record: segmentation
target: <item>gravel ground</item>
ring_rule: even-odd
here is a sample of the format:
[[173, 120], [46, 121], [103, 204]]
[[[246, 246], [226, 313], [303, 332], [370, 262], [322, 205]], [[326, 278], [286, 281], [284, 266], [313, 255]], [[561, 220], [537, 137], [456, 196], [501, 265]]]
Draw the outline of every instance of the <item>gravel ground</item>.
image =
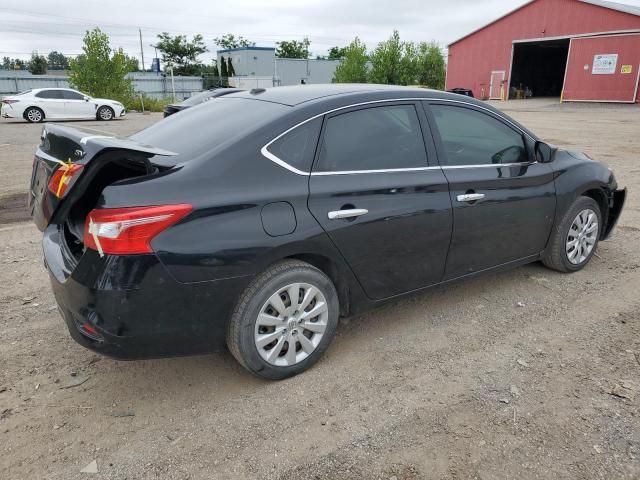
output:
[[[0, 374], [0, 479], [245, 479], [398, 479], [439, 478], [474, 479], [529, 479], [640, 478], [640, 251], [637, 247], [640, 240], [640, 109], [636, 106], [557, 105], [537, 100], [498, 105], [550, 142], [584, 151], [607, 162], [630, 191], [626, 209], [612, 240], [602, 243], [590, 266], [572, 276], [555, 273], [535, 264], [416, 296], [343, 322], [326, 357], [307, 373], [282, 382], [266, 382], [248, 375], [228, 354], [122, 363], [97, 356], [74, 343], [59, 318], [42, 264], [39, 233], [22, 215], [16, 195], [25, 196], [40, 126], [0, 121], [0, 163], [5, 169], [0, 190]], [[158, 120], [159, 116], [130, 114], [125, 120], [78, 124], [126, 135]], [[95, 460], [98, 474], [80, 472]]]

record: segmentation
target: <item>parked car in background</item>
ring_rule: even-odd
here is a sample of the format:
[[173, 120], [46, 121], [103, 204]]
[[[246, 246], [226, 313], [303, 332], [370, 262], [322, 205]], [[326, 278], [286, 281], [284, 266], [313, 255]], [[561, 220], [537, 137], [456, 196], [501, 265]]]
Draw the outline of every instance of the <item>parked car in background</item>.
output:
[[502, 112], [479, 101], [440, 91], [390, 86], [335, 84], [258, 89], [237, 93], [192, 108], [190, 113], [156, 124], [126, 139], [108, 138], [61, 125], [46, 125], [33, 164], [30, 207], [36, 226], [43, 231], [43, 252], [56, 300], [73, 339], [92, 350], [123, 359], [214, 351], [226, 343], [235, 358], [253, 374], [278, 380], [301, 372], [316, 362], [333, 339], [340, 315], [346, 316], [431, 287], [537, 261], [560, 272], [576, 272], [588, 264], [601, 240], [608, 239], [623, 207], [627, 190], [619, 188], [612, 170], [585, 155], [552, 147]]
[[463, 88], [455, 88], [447, 90], [447, 92], [452, 93], [468, 96], [469, 97], [474, 98], [474, 95], [472, 90]]
[[64, 88], [45, 88], [43, 89], [33, 89], [14, 95], [4, 97], [1, 102], [0, 115], [4, 118], [23, 118], [29, 122], [41, 122], [45, 120], [74, 120], [78, 119], [109, 120], [125, 116], [125, 108], [120, 102], [108, 99], [94, 98], [76, 90]]
[[237, 92], [243, 91], [242, 89], [234, 88], [218, 88], [214, 89], [208, 90], [193, 95], [182, 102], [175, 104], [169, 104], [164, 109], [164, 117], [166, 117], [183, 110], [205, 102], [211, 99]]

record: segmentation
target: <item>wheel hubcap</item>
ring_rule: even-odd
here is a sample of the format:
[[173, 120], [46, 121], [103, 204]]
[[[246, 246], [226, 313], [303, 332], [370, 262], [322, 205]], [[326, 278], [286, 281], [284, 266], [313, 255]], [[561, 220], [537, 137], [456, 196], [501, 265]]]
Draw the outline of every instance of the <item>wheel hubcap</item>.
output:
[[30, 110], [28, 113], [28, 118], [33, 121], [39, 121], [41, 118], [41, 114], [39, 111], [35, 110]]
[[578, 265], [584, 262], [590, 255], [596, 243], [598, 232], [598, 218], [595, 212], [590, 209], [585, 209], [577, 215], [572, 224], [567, 235], [566, 244], [566, 252], [569, 260], [573, 265]]
[[254, 339], [257, 350], [262, 358], [270, 364], [277, 366], [292, 366], [302, 361], [315, 351], [321, 340], [327, 327], [328, 315], [328, 308], [325, 297], [317, 287], [306, 283], [294, 283], [281, 288], [268, 298], [262, 307], [255, 324]]
[[111, 117], [111, 111], [105, 108], [106, 109], [102, 109], [100, 117], [105, 120], [109, 120]]

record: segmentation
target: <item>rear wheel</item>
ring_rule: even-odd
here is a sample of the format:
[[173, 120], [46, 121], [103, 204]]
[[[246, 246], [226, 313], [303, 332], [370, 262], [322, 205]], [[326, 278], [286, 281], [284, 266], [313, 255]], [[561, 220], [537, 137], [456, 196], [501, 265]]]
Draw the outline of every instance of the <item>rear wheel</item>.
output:
[[338, 297], [333, 283], [322, 271], [302, 261], [287, 260], [273, 266], [256, 278], [241, 296], [230, 321], [227, 336], [227, 344], [234, 357], [249, 371], [259, 376], [270, 379], [283, 379], [297, 374], [311, 367], [320, 357], [332, 340], [337, 326], [339, 312]]
[[569, 209], [552, 236], [548, 250], [542, 262], [548, 267], [563, 272], [572, 272], [580, 270], [590, 261], [596, 250], [602, 226], [602, 215], [598, 203], [590, 197], [579, 197]]
[[97, 119], [102, 120], [108, 121], [113, 119], [115, 115], [115, 113], [113, 109], [107, 106], [103, 106], [98, 109], [97, 114]]
[[24, 117], [28, 122], [33, 123], [39, 123], [43, 121], [45, 117], [43, 112], [40, 108], [34, 107], [29, 107], [24, 113]]

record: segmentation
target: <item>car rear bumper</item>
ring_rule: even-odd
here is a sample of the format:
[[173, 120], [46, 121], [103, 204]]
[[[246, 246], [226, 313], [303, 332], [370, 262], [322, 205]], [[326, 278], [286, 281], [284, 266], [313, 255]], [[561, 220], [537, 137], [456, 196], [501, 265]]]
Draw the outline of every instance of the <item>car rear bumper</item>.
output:
[[61, 229], [50, 225], [44, 233], [43, 246], [45, 260], [56, 301], [72, 337], [80, 344], [96, 352], [119, 359], [151, 358], [213, 352], [223, 348], [227, 323], [236, 299], [248, 281], [247, 277], [189, 284], [176, 282], [154, 255], [105, 256], [101, 259], [95, 251], [87, 250], [76, 263], [63, 242]]

